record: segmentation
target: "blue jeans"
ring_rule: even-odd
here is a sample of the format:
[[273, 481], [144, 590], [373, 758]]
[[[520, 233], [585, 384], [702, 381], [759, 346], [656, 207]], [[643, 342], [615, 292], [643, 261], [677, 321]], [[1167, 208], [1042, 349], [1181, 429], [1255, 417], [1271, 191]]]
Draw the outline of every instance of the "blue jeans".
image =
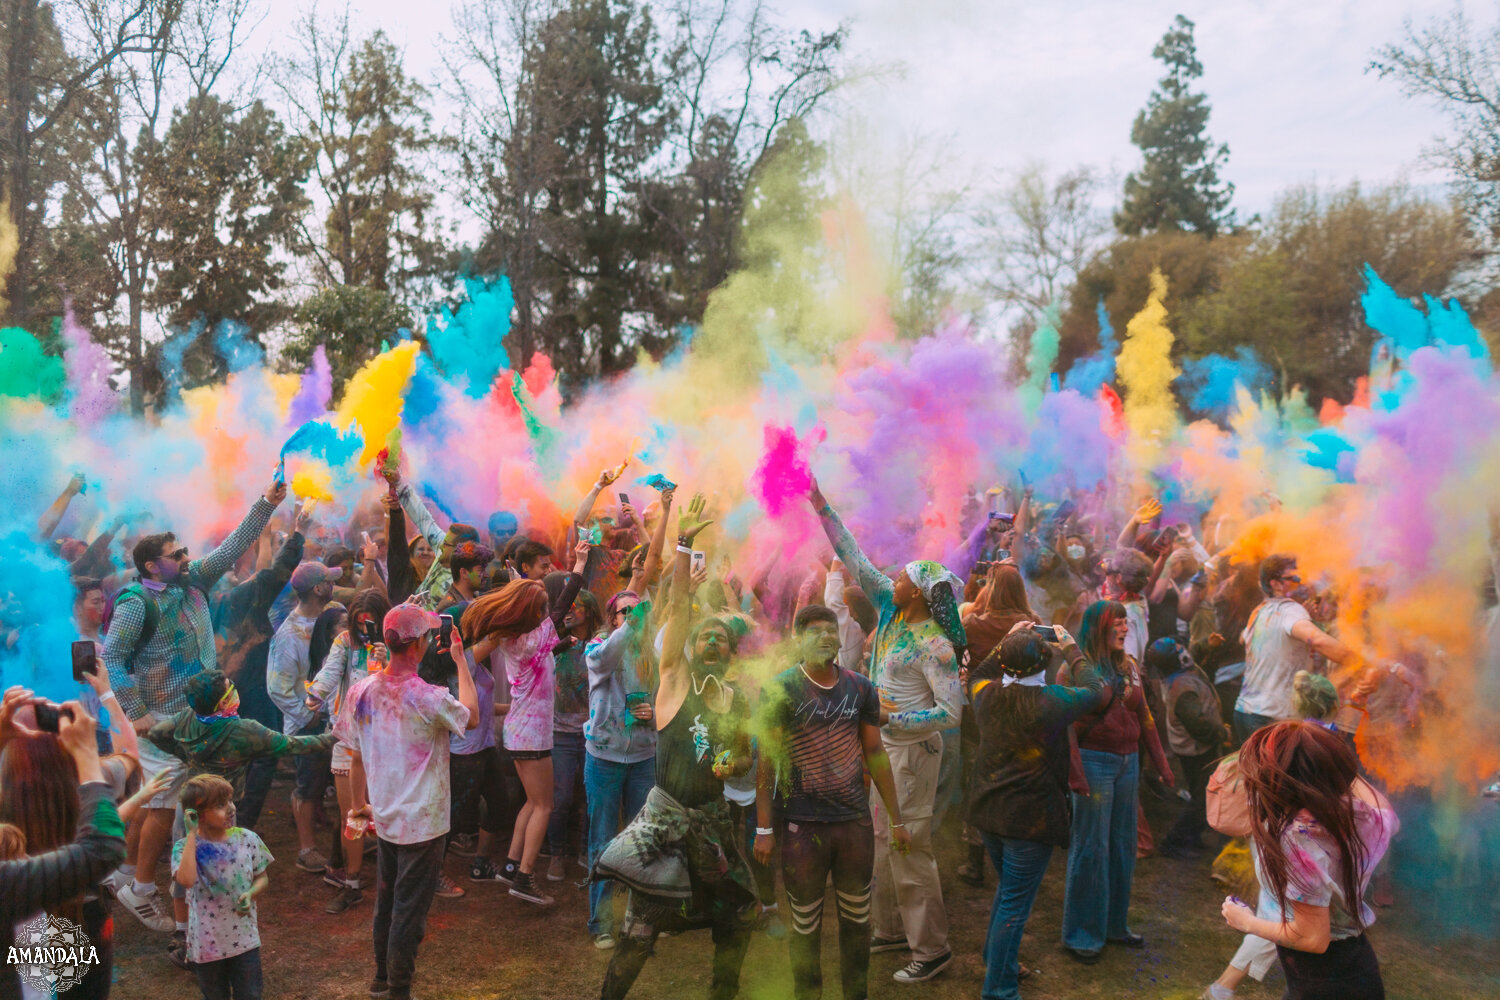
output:
[[1233, 735], [1237, 745], [1243, 744], [1250, 734], [1260, 728], [1278, 721], [1275, 717], [1243, 712], [1236, 707], [1232, 719], [1232, 727]]
[[1063, 916], [1063, 942], [1068, 948], [1085, 953], [1099, 953], [1107, 940], [1124, 938], [1128, 933], [1128, 912], [1136, 854], [1139, 766], [1137, 753], [1123, 755], [1080, 748], [1083, 770], [1091, 791], [1087, 797], [1072, 793], [1073, 813]]
[[982, 831], [982, 837], [999, 880], [993, 904], [984, 952], [986, 971], [982, 989], [982, 1000], [1018, 1000], [1019, 950], [1021, 939], [1053, 850], [1050, 844], [1001, 837]]
[[584, 738], [582, 733], [553, 733], [554, 742], [552, 756], [554, 775], [554, 799], [547, 832], [545, 853], [554, 857], [565, 856], [568, 850], [568, 826], [571, 818], [575, 787], [584, 765]]
[[961, 741], [961, 732], [958, 727], [941, 732], [943, 748], [931, 827], [935, 835], [940, 827], [947, 811], [961, 802], [963, 794]]
[[[626, 764], [604, 760], [585, 752], [584, 770], [589, 832], [589, 859], [591, 871], [605, 848], [624, 825], [629, 823], [641, 809], [655, 781], [655, 756], [636, 763]], [[612, 902], [613, 883], [607, 880], [591, 881], [589, 899], [589, 934], [613, 933], [615, 920]]]
[[211, 962], [194, 964], [193, 970], [206, 1000], [261, 1000], [263, 987], [259, 947], [232, 957]]

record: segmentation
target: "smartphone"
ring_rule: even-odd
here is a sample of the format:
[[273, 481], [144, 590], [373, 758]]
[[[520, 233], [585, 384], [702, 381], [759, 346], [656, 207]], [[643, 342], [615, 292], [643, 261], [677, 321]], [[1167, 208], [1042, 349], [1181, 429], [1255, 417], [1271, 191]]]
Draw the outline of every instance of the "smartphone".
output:
[[993, 521], [997, 521], [1006, 524], [1010, 524], [1014, 522], [1015, 516], [1013, 513], [996, 512], [991, 512], [988, 517]]
[[691, 558], [691, 566], [693, 571], [696, 572], [706, 569], [706, 555], [703, 551], [693, 550]]
[[451, 640], [453, 624], [453, 615], [443, 614], [438, 617], [440, 617], [440, 628], [439, 647], [445, 649], [451, 647]]
[[70, 719], [74, 718], [73, 710], [69, 707], [59, 706], [49, 703], [37, 703], [35, 707], [35, 717], [38, 731], [56, 734], [59, 730], [59, 721], [64, 716]]
[[371, 536], [367, 530], [362, 530], [361, 533], [362, 541], [365, 546], [368, 546], [372, 544]]
[[620, 492], [617, 494], [622, 505], [630, 505], [630, 499], [627, 493]]
[[97, 652], [94, 642], [89, 640], [82, 640], [71, 643], [72, 670], [74, 682], [83, 683], [86, 674], [90, 676], [97, 674]]
[[1046, 641], [1055, 643], [1059, 641], [1055, 626], [1039, 626], [1033, 626], [1032, 630]]

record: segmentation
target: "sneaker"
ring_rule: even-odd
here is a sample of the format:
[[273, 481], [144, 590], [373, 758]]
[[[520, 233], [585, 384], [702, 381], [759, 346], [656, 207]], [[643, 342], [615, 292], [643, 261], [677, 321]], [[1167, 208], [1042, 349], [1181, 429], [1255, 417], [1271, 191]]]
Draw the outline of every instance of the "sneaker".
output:
[[914, 960], [894, 974], [893, 978], [900, 983], [920, 983], [929, 981], [939, 975], [952, 963], [953, 956], [951, 951], [936, 959], [925, 961]]
[[435, 894], [438, 898], [450, 899], [461, 898], [466, 894], [466, 890], [459, 886], [446, 874], [441, 874]]
[[565, 863], [563, 858], [559, 856], [553, 856], [550, 861], [546, 873], [547, 880], [556, 882], [564, 880], [565, 874]]
[[1235, 996], [1235, 991], [1228, 989], [1216, 983], [1207, 986], [1199, 996], [1197, 1000], [1234, 1000]]
[[611, 950], [616, 947], [616, 942], [612, 935], [608, 933], [601, 933], [594, 936], [593, 941], [594, 946], [597, 950], [604, 951]]
[[191, 965], [188, 961], [186, 955], [185, 931], [173, 930], [172, 940], [167, 949], [168, 958], [173, 964], [182, 969], [187, 970], [191, 969]]
[[304, 871], [320, 875], [328, 869], [327, 859], [314, 848], [299, 852], [296, 862], [296, 867]]
[[533, 874], [524, 872], [518, 870], [509, 891], [509, 895], [541, 906], [549, 906], [553, 904], [553, 898], [545, 895], [535, 885]]
[[476, 857], [470, 868], [469, 877], [471, 881], [480, 882], [500, 882], [509, 886], [512, 880], [506, 878], [500, 869], [490, 859]]
[[323, 874], [323, 881], [327, 884], [335, 888], [344, 888], [347, 881], [346, 870], [330, 866], [326, 868]]
[[382, 979], [373, 980], [369, 989], [369, 995], [372, 1000], [381, 1000], [389, 996], [390, 990], [388, 982]]
[[477, 835], [459, 834], [450, 839], [448, 847], [449, 853], [463, 857], [472, 857], [476, 854], [478, 840]]
[[1500, 799], [1500, 781], [1496, 781], [1483, 789], [1482, 796], [1487, 799]]
[[160, 891], [146, 895], [138, 894], [133, 887], [133, 881], [127, 881], [116, 890], [115, 897], [117, 902], [150, 930], [162, 933], [174, 931], [176, 923], [167, 905], [163, 901], [163, 895]]
[[959, 880], [965, 884], [977, 888], [984, 888], [983, 870], [967, 863], [959, 865], [956, 873]]
[[908, 950], [908, 943], [905, 938], [891, 939], [872, 936], [870, 950], [872, 954], [885, 952], [902, 951]]
[[325, 907], [324, 912], [330, 914], [342, 914], [350, 908], [363, 901], [363, 894], [360, 888], [345, 885], [339, 892]]
[[518, 863], [507, 858], [503, 866], [501, 866], [496, 880], [508, 886], [512, 886], [518, 872]]

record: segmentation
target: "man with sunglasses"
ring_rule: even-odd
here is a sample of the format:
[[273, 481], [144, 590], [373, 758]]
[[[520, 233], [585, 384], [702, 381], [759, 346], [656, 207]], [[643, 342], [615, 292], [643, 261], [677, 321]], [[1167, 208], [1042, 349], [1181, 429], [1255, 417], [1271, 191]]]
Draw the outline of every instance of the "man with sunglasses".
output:
[[1243, 686], [1234, 707], [1233, 726], [1236, 743], [1242, 743], [1254, 730], [1276, 721], [1296, 717], [1293, 707], [1293, 680], [1297, 670], [1311, 670], [1314, 652], [1334, 663], [1342, 663], [1352, 655], [1349, 649], [1323, 631], [1312, 620], [1307, 610], [1291, 596], [1301, 583], [1295, 555], [1272, 554], [1260, 562], [1260, 584], [1266, 599], [1255, 609], [1243, 634], [1246, 651], [1246, 666]]
[[[188, 548], [170, 532], [149, 535], [139, 540], [132, 553], [140, 581], [124, 590], [116, 600], [105, 636], [103, 658], [118, 704], [138, 733], [146, 734], [156, 722], [186, 709], [185, 685], [194, 674], [217, 667], [216, 644], [207, 594], [260, 536], [287, 492], [286, 484], [273, 481], [229, 538], [206, 556], [192, 560]], [[163, 771], [169, 773], [168, 787], [149, 802], [136, 821], [141, 824], [134, 861], [123, 866], [114, 883], [116, 900], [153, 931], [172, 931], [175, 921], [162, 902], [154, 881], [157, 862], [170, 841], [179, 787], [186, 777], [183, 762], [146, 743], [140, 749], [143, 780], [148, 781]]]

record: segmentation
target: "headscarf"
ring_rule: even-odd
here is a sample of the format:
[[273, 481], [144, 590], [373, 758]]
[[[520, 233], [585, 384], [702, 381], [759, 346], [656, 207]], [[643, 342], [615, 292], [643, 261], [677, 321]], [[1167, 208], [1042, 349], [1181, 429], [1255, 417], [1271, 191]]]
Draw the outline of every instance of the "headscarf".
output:
[[967, 639], [958, 610], [957, 594], [962, 592], [962, 581], [954, 574], [939, 563], [929, 560], [918, 560], [906, 564], [904, 571], [913, 584], [920, 590], [927, 602], [932, 616], [954, 647], [956, 653], [967, 647]]

